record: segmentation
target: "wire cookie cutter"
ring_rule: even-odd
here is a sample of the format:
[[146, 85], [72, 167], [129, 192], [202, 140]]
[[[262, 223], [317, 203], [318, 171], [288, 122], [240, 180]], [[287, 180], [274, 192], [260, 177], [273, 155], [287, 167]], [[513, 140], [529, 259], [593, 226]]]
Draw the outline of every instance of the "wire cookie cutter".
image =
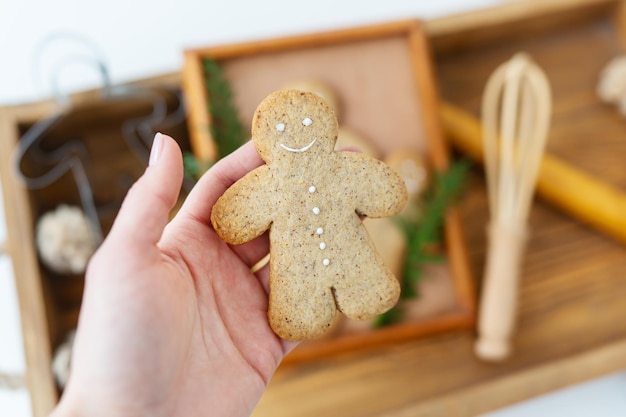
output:
[[[59, 124], [77, 108], [72, 102], [70, 95], [62, 90], [59, 82], [61, 71], [69, 65], [79, 63], [94, 68], [100, 77], [102, 87], [99, 102], [120, 102], [130, 99], [143, 99], [149, 102], [152, 108], [148, 115], [129, 119], [123, 122], [121, 128], [121, 135], [131, 151], [145, 166], [149, 157], [149, 152], [157, 127], [166, 128], [180, 123], [185, 118], [185, 106], [180, 92], [144, 88], [130, 85], [113, 86], [108, 68], [97, 46], [88, 39], [80, 35], [64, 33], [57, 33], [46, 38], [35, 50], [35, 66], [40, 65], [42, 52], [54, 42], [70, 40], [85, 46], [93, 54], [74, 54], [66, 55], [54, 65], [49, 78], [54, 100], [59, 104], [59, 109], [52, 115], [33, 124], [22, 136], [18, 142], [13, 155], [13, 173], [28, 189], [42, 189], [49, 186], [70, 172], [76, 184], [81, 205], [92, 226], [98, 244], [104, 238], [92, 187], [84, 166], [93, 162], [82, 140], [78, 139], [71, 139], [52, 151], [44, 151], [40, 145], [48, 132]], [[24, 171], [24, 160], [27, 154], [38, 165], [49, 168], [42, 174], [30, 175]], [[167, 94], [175, 96], [177, 107], [172, 111], [168, 111]], [[190, 188], [189, 182], [185, 181], [185, 188]]]

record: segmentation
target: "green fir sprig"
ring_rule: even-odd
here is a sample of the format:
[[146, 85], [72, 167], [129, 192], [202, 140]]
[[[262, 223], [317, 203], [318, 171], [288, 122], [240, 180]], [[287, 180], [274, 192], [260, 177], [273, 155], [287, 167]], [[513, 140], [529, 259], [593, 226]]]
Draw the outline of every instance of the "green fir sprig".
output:
[[184, 172], [187, 177], [191, 178], [195, 181], [199, 180], [203, 173], [207, 171], [213, 164], [212, 162], [208, 161], [203, 161], [199, 159], [191, 152], [183, 152], [183, 160]]
[[215, 60], [211, 59], [204, 59], [204, 67], [207, 93], [209, 98], [209, 110], [211, 117], [211, 133], [218, 149], [218, 153], [220, 158], [225, 156], [231, 153], [244, 143], [246, 134], [242, 125], [240, 122], [237, 110], [234, 105], [232, 89], [221, 68]]
[[[429, 188], [421, 199], [422, 214], [418, 221], [410, 220], [397, 215], [394, 219], [402, 230], [407, 243], [407, 249], [402, 271], [401, 284], [401, 299], [406, 300], [418, 297], [417, 285], [423, 278], [423, 266], [430, 263], [442, 263], [446, 256], [436, 250], [442, 244], [443, 238], [442, 233], [446, 210], [458, 199], [462, 192], [470, 165], [466, 160], [454, 163], [447, 171], [436, 174]], [[403, 306], [400, 302], [399, 304], [387, 312], [379, 316], [375, 322], [375, 326], [379, 327], [397, 323], [402, 320], [403, 314], [402, 310]]]
[[[231, 153], [244, 143], [246, 139], [246, 132], [239, 119], [238, 113], [234, 103], [232, 89], [219, 64], [213, 59], [205, 59], [203, 63], [206, 89], [209, 105], [207, 110], [210, 114], [210, 130], [211, 136], [217, 147], [219, 159]], [[191, 153], [184, 153], [185, 174], [197, 180], [216, 161], [201, 161]]]

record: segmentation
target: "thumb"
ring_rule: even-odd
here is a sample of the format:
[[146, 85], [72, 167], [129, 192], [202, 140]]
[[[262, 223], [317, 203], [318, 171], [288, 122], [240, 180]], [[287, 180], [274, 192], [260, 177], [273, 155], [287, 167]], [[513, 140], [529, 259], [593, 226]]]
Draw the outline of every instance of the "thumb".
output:
[[148, 168], [142, 176], [133, 184], [124, 200], [108, 238], [117, 239], [123, 239], [129, 242], [139, 243], [145, 245], [156, 245], [169, 219], [169, 214], [177, 200], [182, 182], [183, 176], [182, 154], [178, 144], [170, 137], [157, 132], [153, 141]]

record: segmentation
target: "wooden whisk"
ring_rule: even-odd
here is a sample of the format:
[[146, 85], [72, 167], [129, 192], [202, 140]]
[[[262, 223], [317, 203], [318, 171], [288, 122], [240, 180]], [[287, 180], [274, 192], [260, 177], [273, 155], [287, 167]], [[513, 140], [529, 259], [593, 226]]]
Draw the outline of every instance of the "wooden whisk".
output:
[[489, 243], [478, 322], [478, 338], [475, 348], [476, 354], [483, 360], [498, 361], [508, 357], [511, 350], [511, 339], [515, 325], [520, 270], [527, 234], [527, 220], [550, 123], [551, 109], [551, 97], [550, 86], [544, 73], [526, 54], [520, 53], [496, 69], [487, 82], [482, 103], [483, 135], [490, 215], [488, 230]]

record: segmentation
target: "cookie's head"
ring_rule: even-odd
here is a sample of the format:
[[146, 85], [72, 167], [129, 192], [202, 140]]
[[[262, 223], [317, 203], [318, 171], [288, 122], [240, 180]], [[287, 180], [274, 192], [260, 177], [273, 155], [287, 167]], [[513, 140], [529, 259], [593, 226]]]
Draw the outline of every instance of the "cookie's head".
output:
[[295, 90], [280, 90], [269, 95], [258, 107], [254, 115], [252, 123], [252, 138], [259, 154], [267, 162], [285, 157], [309, 156], [313, 154], [320, 154], [333, 152], [338, 130], [337, 120], [332, 109], [321, 97], [314, 93]]

